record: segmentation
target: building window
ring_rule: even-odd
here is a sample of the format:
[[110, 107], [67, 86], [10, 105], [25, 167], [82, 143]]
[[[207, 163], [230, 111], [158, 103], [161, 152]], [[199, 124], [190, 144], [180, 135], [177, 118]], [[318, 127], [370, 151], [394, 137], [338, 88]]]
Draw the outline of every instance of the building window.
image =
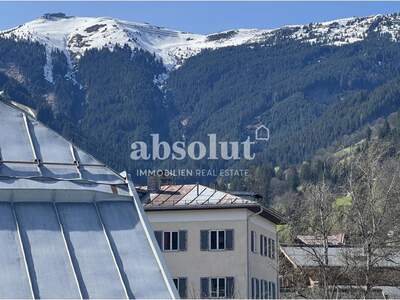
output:
[[183, 230], [179, 231], [155, 231], [155, 236], [159, 246], [162, 251], [186, 251], [187, 249], [187, 231]]
[[275, 299], [277, 298], [276, 287], [275, 283], [273, 282], [271, 282], [271, 286], [270, 297], [271, 299]]
[[264, 238], [264, 250], [263, 254], [264, 256], [268, 256], [268, 239], [265, 235]]
[[276, 252], [275, 245], [275, 240], [273, 239], [268, 239], [268, 257], [272, 259], [275, 259], [275, 250]]
[[201, 230], [200, 235], [200, 240], [201, 238], [200, 244], [201, 250], [205, 251], [210, 250], [233, 250], [233, 230]]
[[262, 280], [262, 295], [261, 295], [263, 299], [269, 299], [268, 281], [264, 280]]
[[187, 278], [179, 277], [181, 278], [174, 278], [173, 281], [178, 291], [180, 298], [187, 298]]
[[224, 278], [212, 278], [210, 279], [211, 283], [211, 289], [210, 287], [211, 294], [211, 298], [225, 298], [226, 296], [226, 279]]
[[172, 232], [164, 232], [164, 251], [177, 251], [178, 249], [178, 239], [179, 241], [178, 232], [176, 231]]
[[252, 285], [251, 298], [254, 299], [260, 299], [260, 280], [256, 278], [252, 278]]
[[252, 278], [251, 283], [251, 298], [254, 299], [275, 299], [277, 298], [276, 285], [275, 283], [270, 281], [264, 280], [260, 280], [256, 278]]
[[215, 298], [213, 299], [227, 298], [231, 299], [234, 298], [234, 277], [220, 277], [210, 278], [204, 277], [206, 278], [201, 278], [201, 297], [204, 298]]
[[276, 285], [275, 282], [267, 281], [265, 281], [267, 291], [264, 297], [266, 297], [263, 299], [276, 299], [277, 297]]
[[225, 248], [225, 232], [224, 230], [220, 230], [216, 231], [212, 230], [214, 231], [210, 231], [210, 236], [209, 234], [210, 242], [210, 249], [213, 250], [224, 250]]
[[251, 251], [254, 253], [256, 253], [256, 233], [255, 231], [251, 231]]
[[268, 256], [268, 238], [266, 236], [262, 235], [260, 235], [260, 255], [263, 256]]

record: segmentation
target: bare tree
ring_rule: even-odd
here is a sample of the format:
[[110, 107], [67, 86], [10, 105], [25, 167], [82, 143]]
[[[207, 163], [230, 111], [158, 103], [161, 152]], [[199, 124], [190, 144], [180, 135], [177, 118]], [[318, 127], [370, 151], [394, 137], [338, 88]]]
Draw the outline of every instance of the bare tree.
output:
[[329, 237], [333, 234], [335, 229], [339, 227], [342, 217], [335, 208], [334, 205], [336, 199], [331, 187], [323, 179], [322, 183], [307, 186], [305, 190], [305, 198], [302, 210], [298, 212], [301, 216], [300, 221], [303, 226], [293, 226], [295, 235], [298, 227], [304, 234], [304, 228], [315, 237], [317, 244], [307, 245], [302, 246], [303, 251], [307, 253], [310, 260], [312, 260], [317, 266], [315, 269], [317, 273], [319, 287], [320, 293], [319, 298], [330, 299], [334, 297], [339, 279], [344, 271], [335, 268], [336, 272], [332, 272], [333, 269], [330, 261], [329, 250]]
[[351, 242], [359, 246], [360, 251], [354, 251], [345, 258], [350, 268], [354, 274], [353, 278], [362, 289], [364, 298], [373, 297], [372, 291], [375, 286], [384, 284], [384, 277], [381, 273], [383, 267], [390, 267], [396, 264], [394, 258], [400, 254], [400, 207], [399, 203], [400, 195], [400, 163], [387, 148], [380, 146], [369, 147], [351, 162], [347, 185], [348, 194], [352, 197], [352, 204], [347, 223], [347, 232], [351, 238]]
[[[301, 295], [307, 292], [308, 297], [329, 298], [340, 297], [337, 293], [341, 284], [348, 285], [348, 296], [366, 298], [376, 297], [375, 288], [384, 285], [400, 285], [400, 165], [399, 154], [389, 147], [384, 145], [371, 144], [362, 150], [339, 162], [342, 170], [341, 177], [341, 186], [336, 186], [334, 191], [325, 180], [315, 185], [309, 185], [304, 188], [304, 198], [298, 202], [295, 213], [291, 216], [290, 226], [292, 235], [303, 234], [309, 234], [315, 237], [315, 242], [311, 244], [302, 246], [303, 252], [307, 253], [308, 259], [313, 261], [313, 268], [296, 270], [287, 269], [284, 277], [293, 278], [304, 275], [306, 279], [311, 269], [315, 272], [311, 276], [318, 280], [318, 288], [308, 294], [307, 289], [301, 290]], [[344, 230], [348, 239], [348, 245], [339, 249], [331, 248], [329, 236]], [[337, 196], [345, 194], [350, 202], [344, 206], [337, 206]], [[293, 287], [300, 289], [302, 287], [293, 283]]]
[[281, 286], [280, 284], [281, 291], [281, 295], [286, 298], [310, 298], [310, 291], [308, 288], [308, 276], [307, 272], [300, 267], [293, 265], [281, 252], [279, 262], [279, 272], [281, 280]]

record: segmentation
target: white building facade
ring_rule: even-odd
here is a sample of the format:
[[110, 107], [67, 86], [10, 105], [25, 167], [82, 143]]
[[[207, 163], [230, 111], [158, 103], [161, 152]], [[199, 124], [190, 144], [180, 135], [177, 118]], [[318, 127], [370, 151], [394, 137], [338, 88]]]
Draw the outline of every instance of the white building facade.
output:
[[145, 209], [155, 232], [156, 238], [163, 253], [169, 270], [182, 298], [233, 298], [274, 299], [279, 297], [278, 278], [278, 250], [277, 224], [283, 224], [283, 219], [277, 212], [261, 206], [254, 201], [222, 192], [200, 185], [171, 185], [156, 193], [150, 193]]

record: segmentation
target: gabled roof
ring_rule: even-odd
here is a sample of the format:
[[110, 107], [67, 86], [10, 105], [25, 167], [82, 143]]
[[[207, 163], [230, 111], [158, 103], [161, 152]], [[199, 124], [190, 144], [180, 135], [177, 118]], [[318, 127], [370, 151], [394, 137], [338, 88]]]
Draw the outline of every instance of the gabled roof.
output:
[[158, 192], [153, 192], [147, 193], [147, 187], [143, 186], [138, 188], [138, 191], [146, 195], [144, 200], [145, 204], [145, 210], [150, 211], [158, 210], [207, 209], [222, 209], [245, 208], [255, 212], [261, 212], [261, 216], [276, 224], [285, 224], [285, 218], [278, 212], [271, 208], [266, 208], [255, 201], [248, 198], [243, 195], [236, 195], [226, 192], [221, 191], [199, 184], [174, 185], [163, 185]]
[[128, 176], [121, 176], [23, 112], [0, 101], [0, 267], [0, 298], [107, 298], [111, 299], [134, 298], [176, 298], [177, 292], [167, 270], [139, 198]]

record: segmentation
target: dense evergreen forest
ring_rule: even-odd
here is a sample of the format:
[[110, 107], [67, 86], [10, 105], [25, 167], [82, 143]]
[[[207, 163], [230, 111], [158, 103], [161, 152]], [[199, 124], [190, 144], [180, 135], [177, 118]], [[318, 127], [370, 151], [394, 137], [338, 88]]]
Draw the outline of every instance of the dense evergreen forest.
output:
[[[400, 44], [392, 41], [383, 35], [371, 35], [363, 41], [338, 47], [312, 44], [281, 38], [272, 45], [268, 42], [205, 51], [189, 59], [179, 68], [171, 72], [161, 86], [155, 83], [156, 77], [167, 72], [161, 61], [148, 52], [118, 46], [113, 50], [91, 50], [78, 60], [74, 60], [72, 70], [63, 53], [53, 52], [51, 57], [54, 83], [47, 82], [42, 74], [47, 63], [45, 48], [39, 44], [0, 38], [0, 88], [6, 98], [20, 102], [36, 109], [39, 119], [75, 142], [117, 170], [127, 169], [135, 175], [135, 169], [157, 167], [220, 168], [235, 167], [256, 169], [252, 180], [262, 182], [265, 177], [286, 176], [293, 190], [298, 184], [297, 176], [290, 176], [304, 169], [321, 170], [321, 163], [313, 160], [324, 149], [337, 149], [358, 142], [368, 125], [397, 111], [400, 106]], [[138, 140], [149, 141], [150, 133], [160, 133], [164, 140], [206, 141], [208, 133], [216, 133], [221, 140], [243, 141], [248, 136], [253, 137], [255, 127], [263, 123], [272, 131], [269, 143], [257, 145], [257, 155], [255, 161], [163, 161], [133, 162], [129, 156], [131, 143]], [[230, 179], [230, 186], [240, 188], [243, 184], [243, 179]], [[271, 194], [268, 180], [261, 192], [265, 195]], [[209, 183], [217, 178], [210, 177], [203, 180]], [[218, 179], [218, 184], [227, 186], [223, 179]]]

